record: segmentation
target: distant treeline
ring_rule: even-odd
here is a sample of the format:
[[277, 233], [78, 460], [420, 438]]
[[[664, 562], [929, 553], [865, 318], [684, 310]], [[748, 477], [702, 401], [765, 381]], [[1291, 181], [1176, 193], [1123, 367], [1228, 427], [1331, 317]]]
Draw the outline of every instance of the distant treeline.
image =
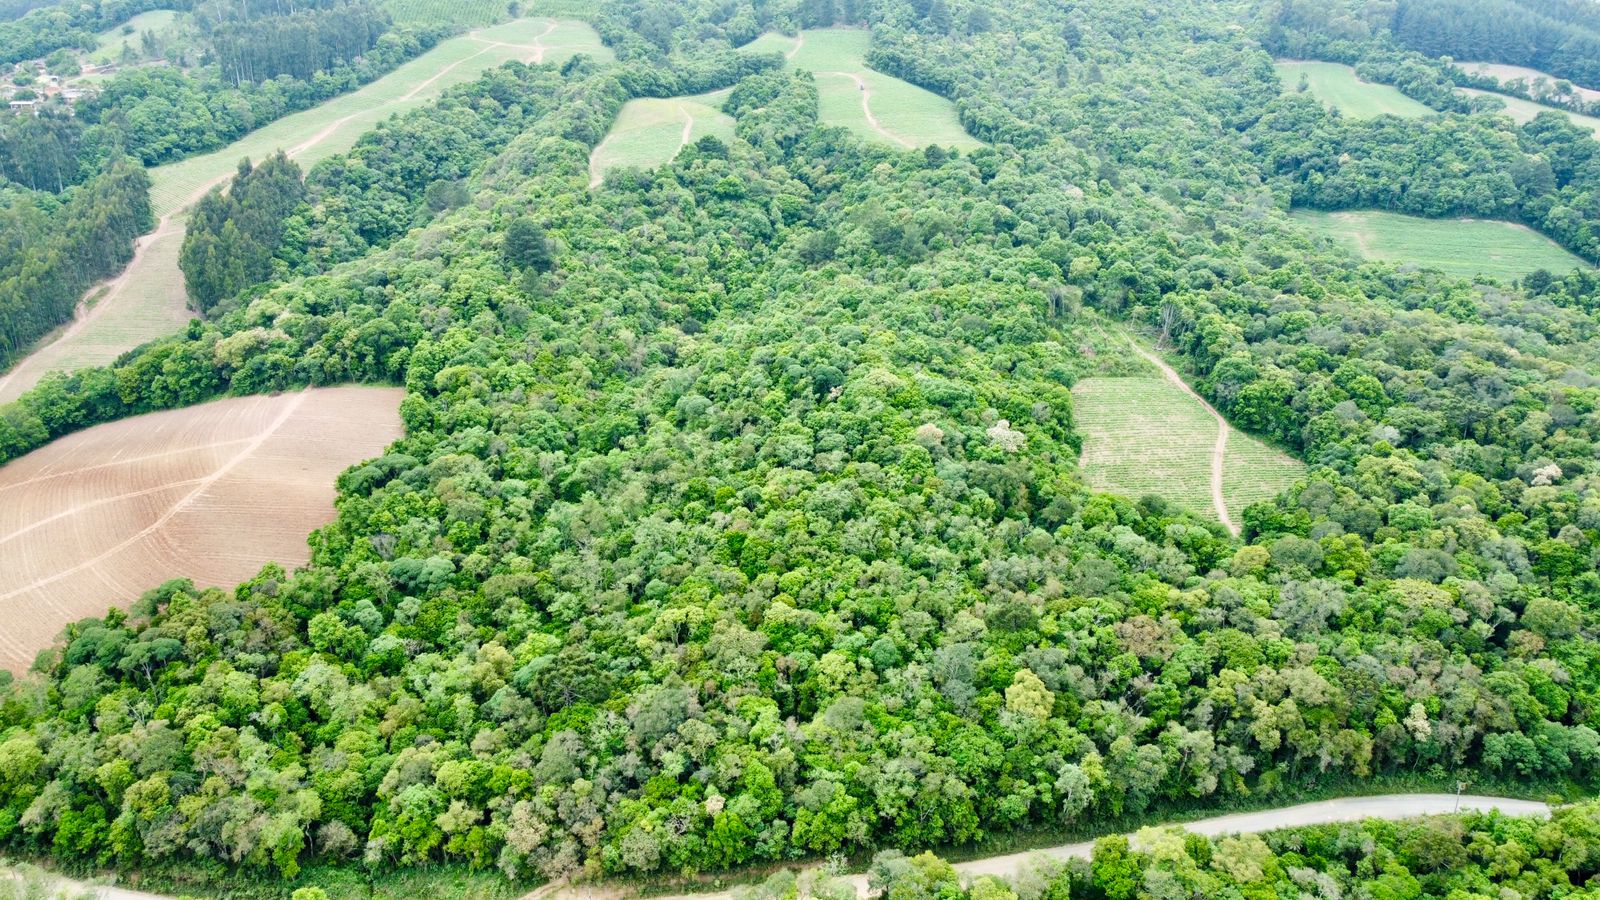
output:
[[1400, 0], [1391, 28], [1400, 43], [1431, 56], [1450, 56], [1459, 60], [1479, 60], [1530, 67], [1589, 87], [1600, 87], [1600, 19], [1591, 3], [1576, 4], [1562, 0]]
[[150, 228], [149, 180], [143, 169], [130, 162], [117, 160], [106, 171], [67, 193], [62, 200], [17, 193], [11, 203], [0, 208], [0, 366], [8, 365], [24, 348], [70, 318], [80, 297], [93, 282], [117, 271], [132, 258], [134, 238]]
[[0, 64], [8, 64], [43, 56], [62, 47], [93, 47], [96, 33], [112, 27], [139, 13], [154, 9], [188, 5], [180, 0], [104, 0], [96, 2], [39, 6], [29, 0], [9, 0], [0, 4], [0, 18], [11, 19], [20, 11], [27, 11], [13, 21], [0, 21]]
[[393, 24], [388, 14], [369, 2], [312, 3], [309, 8], [298, 5], [289, 8], [230, 0], [215, 0], [197, 8], [195, 18], [225, 79], [234, 84], [254, 83], [285, 75], [306, 81], [319, 72], [330, 71], [353, 60], [372, 49]]

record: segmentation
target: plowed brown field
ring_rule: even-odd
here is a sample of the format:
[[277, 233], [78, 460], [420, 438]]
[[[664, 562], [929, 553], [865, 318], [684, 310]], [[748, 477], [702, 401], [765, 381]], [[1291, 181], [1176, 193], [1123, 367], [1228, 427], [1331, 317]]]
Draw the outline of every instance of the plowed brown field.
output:
[[189, 577], [202, 586], [231, 586], [254, 575], [270, 560], [292, 568], [309, 560], [308, 532], [332, 519], [336, 475], [352, 464], [378, 455], [403, 433], [397, 410], [403, 391], [396, 388], [341, 387], [226, 400], [118, 421], [65, 437], [0, 469], [0, 666], [21, 673], [70, 621], [130, 603], [144, 591], [175, 577]]

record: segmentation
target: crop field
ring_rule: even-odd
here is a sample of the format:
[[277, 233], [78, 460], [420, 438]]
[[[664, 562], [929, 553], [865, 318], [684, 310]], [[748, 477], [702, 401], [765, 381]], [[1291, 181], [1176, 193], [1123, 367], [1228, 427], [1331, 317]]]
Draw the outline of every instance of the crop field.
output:
[[[171, 30], [177, 22], [179, 14], [173, 10], [152, 10], [135, 15], [124, 23], [97, 34], [95, 47], [82, 56], [85, 63], [96, 64], [114, 63], [121, 61], [124, 43], [142, 59], [145, 55], [142, 50], [141, 39], [144, 32], [153, 31], [159, 36]], [[132, 27], [132, 32], [124, 33], [125, 27]]]
[[66, 436], [0, 469], [0, 558], [0, 604], [8, 624], [0, 633], [0, 667], [22, 672], [66, 623], [133, 601], [144, 591], [174, 577], [189, 577], [202, 586], [231, 586], [256, 574], [265, 563], [275, 561], [292, 568], [309, 560], [308, 533], [332, 518], [336, 476], [351, 464], [376, 456], [402, 433], [397, 409], [403, 392], [395, 388], [340, 387], [226, 400], [122, 420]]
[[1469, 277], [1480, 274], [1502, 279], [1515, 279], [1540, 268], [1559, 274], [1588, 265], [1546, 237], [1520, 224], [1488, 220], [1454, 219], [1430, 219], [1377, 211], [1327, 212], [1297, 209], [1291, 216], [1315, 233], [1329, 237], [1366, 259], [1406, 263], [1438, 269], [1454, 276]]
[[1512, 96], [1470, 88], [1458, 88], [1461, 92], [1469, 95], [1494, 97], [1505, 104], [1504, 113], [1520, 125], [1530, 121], [1543, 112], [1555, 112], [1565, 116], [1577, 126], [1588, 129], [1600, 138], [1600, 118], [1591, 117], [1544, 105]]
[[[1548, 73], [1525, 67], [1511, 65], [1479, 62], [1456, 62], [1456, 66], [1466, 72], [1477, 75], [1489, 75], [1499, 80], [1502, 84], [1520, 78], [1525, 80], [1531, 87], [1537, 79], [1543, 78], [1552, 86], [1561, 79]], [[1573, 84], [1574, 92], [1588, 101], [1600, 100], [1600, 91]]]
[[[1135, 498], [1153, 493], [1205, 517], [1216, 518], [1212, 494], [1212, 458], [1217, 436], [1217, 421], [1202, 404], [1164, 377], [1153, 375], [1087, 378], [1073, 386], [1075, 418], [1085, 440], [1080, 465], [1091, 488]], [[1230, 516], [1236, 523], [1246, 505], [1275, 495], [1298, 477], [1304, 468], [1291, 457], [1235, 429], [1230, 429], [1224, 457], [1222, 491]]]
[[384, 118], [431, 102], [452, 86], [470, 81], [488, 69], [512, 60], [559, 63], [582, 51], [609, 61], [612, 57], [590, 25], [570, 20], [522, 19], [452, 38], [380, 79], [316, 107], [273, 122], [218, 151], [151, 169], [153, 213], [161, 220], [156, 232], [140, 240], [144, 249], [117, 278], [104, 287], [94, 307], [0, 377], [0, 402], [13, 399], [32, 387], [46, 372], [107, 364], [134, 347], [177, 331], [190, 317], [177, 258], [183, 239], [183, 211], [210, 189], [232, 176], [241, 158], [259, 160], [282, 148], [304, 168], [352, 147], [360, 135]]
[[508, 0], [410, 0], [384, 0], [380, 5], [389, 12], [397, 25], [427, 25], [450, 24], [468, 27], [476, 27], [492, 24], [509, 18]]
[[592, 151], [590, 164], [591, 186], [599, 186], [608, 170], [619, 167], [653, 168], [670, 162], [685, 146], [708, 135], [728, 140], [734, 135], [734, 120], [720, 109], [729, 91], [725, 90], [708, 94], [664, 99], [647, 98], [631, 100], [624, 105], [606, 138]]
[[1406, 96], [1392, 86], [1360, 81], [1352, 67], [1335, 63], [1311, 61], [1278, 61], [1276, 65], [1285, 93], [1297, 91], [1302, 74], [1307, 78], [1309, 92], [1324, 103], [1337, 109], [1346, 116], [1361, 119], [1387, 115], [1418, 117], [1434, 114], [1432, 109]]
[[865, 60], [870, 35], [865, 30], [848, 28], [806, 29], [793, 38], [778, 34], [764, 34], [742, 48], [754, 52], [780, 52], [789, 58], [789, 67], [811, 71], [817, 78], [820, 117], [823, 124], [845, 127], [865, 139], [909, 149], [932, 144], [970, 149], [983, 145], [962, 128], [953, 103], [937, 94], [869, 68]]

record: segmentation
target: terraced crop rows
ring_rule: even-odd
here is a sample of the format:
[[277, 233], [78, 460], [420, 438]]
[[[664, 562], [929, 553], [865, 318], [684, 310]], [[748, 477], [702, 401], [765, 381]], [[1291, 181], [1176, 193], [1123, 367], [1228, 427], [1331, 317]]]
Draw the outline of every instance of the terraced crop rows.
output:
[[233, 399], [118, 421], [67, 436], [0, 469], [0, 582], [0, 604], [8, 624], [0, 633], [0, 666], [21, 672], [68, 622], [126, 603], [172, 577], [189, 577], [201, 586], [229, 586], [251, 577], [269, 560], [294, 568], [309, 559], [307, 533], [332, 518], [336, 474], [354, 462], [375, 456], [402, 434], [398, 414], [401, 389], [345, 387]]

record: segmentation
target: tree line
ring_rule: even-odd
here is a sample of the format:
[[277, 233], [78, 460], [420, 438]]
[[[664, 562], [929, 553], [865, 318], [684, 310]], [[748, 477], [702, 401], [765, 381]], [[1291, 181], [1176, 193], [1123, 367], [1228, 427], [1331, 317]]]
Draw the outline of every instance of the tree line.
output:
[[13, 193], [0, 211], [0, 286], [0, 366], [7, 365], [36, 340], [71, 317], [81, 297], [91, 284], [120, 270], [132, 258], [134, 239], [152, 226], [148, 197], [149, 181], [143, 170], [130, 161], [116, 160], [98, 175], [59, 198]]
[[196, 17], [209, 48], [225, 79], [232, 84], [255, 83], [286, 75], [302, 81], [347, 65], [371, 50], [392, 25], [388, 14], [375, 4], [361, 0], [301, 8], [270, 15], [236, 16], [237, 4], [219, 0], [196, 9]]

